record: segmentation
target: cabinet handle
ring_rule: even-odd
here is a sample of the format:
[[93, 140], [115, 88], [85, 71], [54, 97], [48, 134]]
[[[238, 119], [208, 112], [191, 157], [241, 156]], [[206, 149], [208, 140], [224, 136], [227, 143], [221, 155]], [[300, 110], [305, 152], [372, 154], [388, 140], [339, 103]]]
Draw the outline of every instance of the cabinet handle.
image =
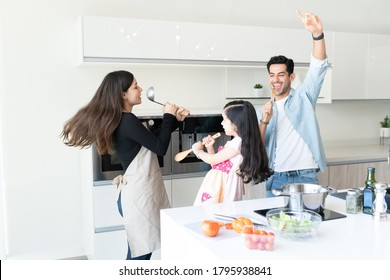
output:
[[390, 170], [390, 146], [389, 144], [389, 148], [388, 159], [388, 170]]

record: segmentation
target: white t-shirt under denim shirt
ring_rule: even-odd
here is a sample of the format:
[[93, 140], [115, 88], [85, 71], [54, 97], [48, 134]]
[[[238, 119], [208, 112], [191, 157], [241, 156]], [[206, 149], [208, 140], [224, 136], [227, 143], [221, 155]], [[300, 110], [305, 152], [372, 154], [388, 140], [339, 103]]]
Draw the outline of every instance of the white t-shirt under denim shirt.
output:
[[284, 107], [287, 97], [286, 97], [281, 100], [274, 102], [277, 107], [277, 120], [276, 148], [274, 164], [274, 171], [278, 172], [282, 172], [294, 170], [308, 169], [317, 168], [318, 166], [314, 160], [312, 154], [307, 145], [294, 128], [291, 122], [286, 116]]

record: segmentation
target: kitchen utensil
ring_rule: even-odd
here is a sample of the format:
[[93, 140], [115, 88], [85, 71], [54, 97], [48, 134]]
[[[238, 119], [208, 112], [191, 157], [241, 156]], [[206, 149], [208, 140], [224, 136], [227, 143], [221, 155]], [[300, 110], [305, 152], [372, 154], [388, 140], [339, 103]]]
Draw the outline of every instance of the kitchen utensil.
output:
[[[213, 214], [215, 217], [220, 219], [225, 220], [231, 221], [237, 219], [236, 217], [230, 216], [219, 214]], [[253, 222], [253, 225], [258, 226], [267, 226], [267, 225], [259, 223]]]
[[273, 189], [272, 191], [274, 195], [279, 196], [289, 196], [287, 207], [293, 210], [300, 211], [305, 209], [320, 213], [324, 210], [325, 206], [325, 200], [328, 194], [335, 192], [335, 190], [329, 187], [313, 184], [288, 184], [279, 189]]
[[149, 87], [146, 92], [146, 95], [149, 100], [156, 103], [161, 105], [163, 106], [165, 105], [161, 103], [154, 100], [155, 96], [155, 93], [153, 85], [152, 87]]
[[[192, 149], [188, 149], [188, 150], [183, 151], [176, 154], [174, 158], [174, 160], [178, 162], [182, 160], [190, 153], [191, 153]], [[213, 135], [212, 138], [215, 139], [221, 136], [221, 134], [219, 133], [217, 133]], [[202, 142], [203, 145], [206, 143]]]

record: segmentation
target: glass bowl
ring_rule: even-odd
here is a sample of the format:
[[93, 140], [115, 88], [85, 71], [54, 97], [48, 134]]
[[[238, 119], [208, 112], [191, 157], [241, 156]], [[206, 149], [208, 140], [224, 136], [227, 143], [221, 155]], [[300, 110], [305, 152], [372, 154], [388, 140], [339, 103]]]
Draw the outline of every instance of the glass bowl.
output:
[[297, 211], [286, 208], [277, 208], [267, 212], [266, 217], [270, 226], [275, 232], [278, 236], [285, 238], [302, 240], [311, 238], [317, 236], [319, 226], [322, 220], [322, 218], [319, 214], [309, 210]]

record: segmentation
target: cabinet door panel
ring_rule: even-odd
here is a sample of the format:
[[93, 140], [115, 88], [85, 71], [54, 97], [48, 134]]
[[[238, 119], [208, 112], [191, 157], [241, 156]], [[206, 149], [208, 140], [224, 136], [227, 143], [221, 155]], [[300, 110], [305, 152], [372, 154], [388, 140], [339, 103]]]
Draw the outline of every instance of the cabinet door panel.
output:
[[333, 70], [332, 93], [332, 99], [337, 100], [342, 100], [365, 99], [367, 83], [367, 74], [366, 72], [368, 60], [368, 34], [366, 34], [334, 32], [334, 51]]
[[376, 170], [376, 181], [380, 181], [389, 182], [389, 177], [390, 177], [387, 165], [387, 162], [370, 162], [368, 163], [351, 164], [341, 165], [335, 165], [329, 167], [329, 186], [339, 189], [343, 189], [355, 187], [364, 187], [367, 174], [367, 167], [374, 167]]
[[319, 182], [320, 185], [327, 186], [329, 185], [329, 166], [325, 171], [323, 174], [320, 170], [317, 174], [317, 175]]
[[177, 22], [147, 20], [123, 18], [113, 18], [103, 17], [83, 16], [83, 56], [93, 58], [121, 58], [152, 59], [178, 59], [180, 47], [180, 26]]
[[103, 186], [94, 186], [93, 189], [94, 218], [95, 224], [95, 228], [112, 226], [123, 225], [122, 217], [120, 215], [117, 208], [116, 193], [116, 185], [105, 185]]
[[230, 61], [261, 61], [262, 45], [262, 28], [250, 26], [241, 26], [197, 23], [181, 23], [181, 54], [180, 58], [186, 60], [207, 60]]
[[390, 35], [378, 35], [371, 34], [369, 37], [369, 45], [368, 68], [367, 97], [369, 99], [389, 99], [389, 92], [382, 87], [384, 81], [388, 80], [388, 67], [390, 64]]
[[99, 233], [95, 233], [94, 249], [94, 253], [93, 258], [96, 260], [125, 260], [127, 255], [127, 239], [125, 230], [120, 230], [116, 231], [107, 232]]
[[203, 177], [194, 177], [194, 178], [172, 179], [172, 207], [192, 206], [194, 202], [199, 189], [203, 181]]
[[268, 61], [272, 56], [279, 55], [283, 55], [294, 60], [294, 62], [310, 62], [310, 56], [312, 49], [312, 39], [309, 32], [305, 30], [292, 29], [276, 28], [264, 28], [264, 38], [267, 38], [264, 41], [264, 53], [265, 61]]

